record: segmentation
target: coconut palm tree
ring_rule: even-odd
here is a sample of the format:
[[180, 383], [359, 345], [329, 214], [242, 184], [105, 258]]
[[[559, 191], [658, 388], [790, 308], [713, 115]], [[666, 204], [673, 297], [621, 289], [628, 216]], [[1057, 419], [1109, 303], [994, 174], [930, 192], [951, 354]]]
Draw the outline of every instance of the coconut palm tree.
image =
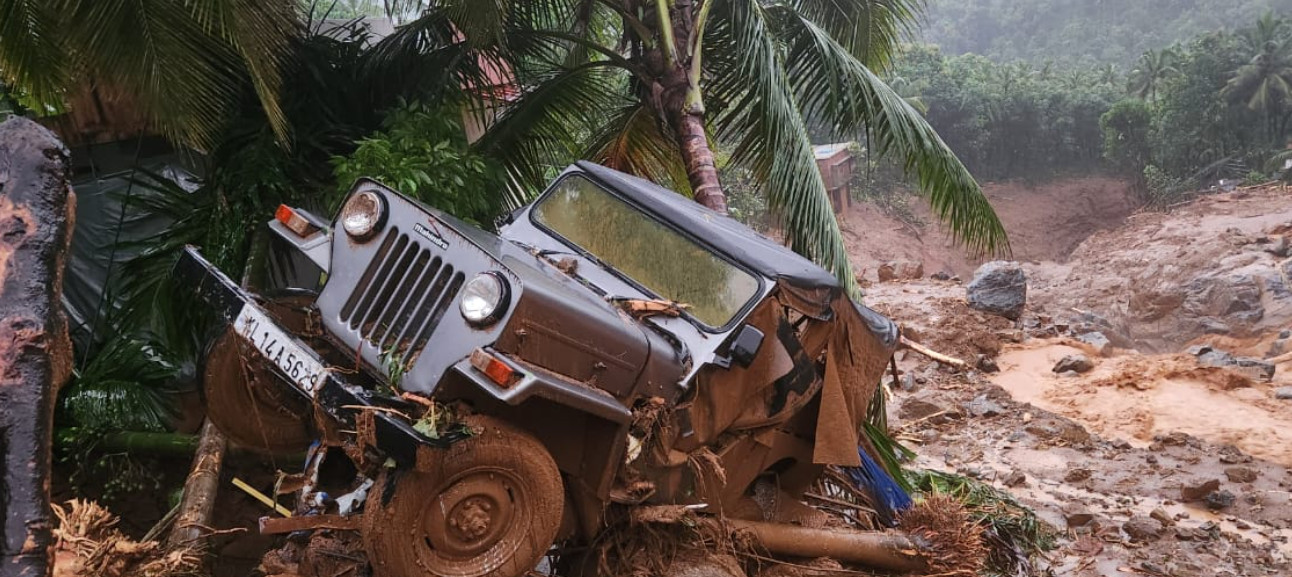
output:
[[[977, 253], [1007, 251], [1006, 235], [976, 181], [916, 110], [879, 78], [921, 3], [914, 0], [545, 0], [489, 2], [487, 10], [468, 0], [439, 2], [424, 18], [449, 17], [481, 54], [507, 61], [521, 94], [477, 144], [504, 162], [518, 187], [514, 200], [536, 187], [561, 163], [579, 154], [611, 166], [689, 189], [697, 202], [723, 213], [726, 199], [714, 165], [713, 138], [732, 143], [734, 163], [748, 167], [768, 192], [769, 207], [781, 217], [790, 246], [831, 270], [850, 287], [853, 283], [839, 228], [814, 159], [804, 119], [832, 130], [845, 139], [866, 135], [875, 150], [896, 155], [958, 239]], [[419, 21], [399, 31], [413, 44]]]
[[1283, 31], [1282, 23], [1268, 15], [1261, 19], [1251, 33], [1246, 36], [1246, 43], [1255, 51], [1249, 62], [1236, 70], [1223, 91], [1224, 96], [1232, 102], [1245, 104], [1248, 108], [1266, 116], [1267, 136], [1276, 144], [1286, 130], [1286, 115], [1292, 108], [1292, 42]]
[[1140, 57], [1135, 68], [1130, 73], [1130, 92], [1144, 100], [1155, 101], [1159, 89], [1165, 80], [1178, 74], [1178, 69], [1174, 66], [1175, 58], [1175, 52], [1169, 49], [1156, 50], [1158, 51], [1149, 50]]
[[297, 21], [297, 4], [291, 0], [152, 0], [145, 2], [122, 0], [0, 0], [0, 81], [26, 92], [31, 99], [58, 108], [68, 93], [87, 84], [107, 84], [130, 95], [159, 128], [178, 141], [201, 147], [210, 147], [231, 106], [235, 104], [246, 82], [250, 81], [273, 128], [281, 136], [285, 135], [285, 119], [278, 103], [281, 82], [279, 68]]

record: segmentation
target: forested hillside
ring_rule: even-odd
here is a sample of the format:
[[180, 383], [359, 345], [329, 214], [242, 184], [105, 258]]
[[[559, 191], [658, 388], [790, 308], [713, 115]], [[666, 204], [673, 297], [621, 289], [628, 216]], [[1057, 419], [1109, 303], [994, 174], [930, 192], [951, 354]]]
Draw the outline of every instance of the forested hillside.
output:
[[929, 0], [926, 21], [921, 32], [924, 42], [941, 46], [948, 54], [975, 53], [1006, 61], [1021, 59], [1036, 61], [1085, 61], [1130, 66], [1143, 52], [1162, 48], [1205, 32], [1244, 27], [1266, 11], [1292, 12], [1292, 0]]

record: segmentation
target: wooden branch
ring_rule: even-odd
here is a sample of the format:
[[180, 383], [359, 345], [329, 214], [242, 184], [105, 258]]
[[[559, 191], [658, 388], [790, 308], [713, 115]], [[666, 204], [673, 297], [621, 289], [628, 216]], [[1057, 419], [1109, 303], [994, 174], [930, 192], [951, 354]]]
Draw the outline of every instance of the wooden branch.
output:
[[950, 356], [939, 353], [928, 348], [901, 335], [900, 340], [900, 345], [938, 362], [964, 369], [969, 366], [967, 362]]
[[227, 441], [214, 424], [207, 420], [203, 426], [193, 464], [185, 483], [180, 511], [167, 541], [174, 547], [190, 546], [202, 547], [205, 543], [203, 537], [211, 533], [207, 528], [212, 522]]

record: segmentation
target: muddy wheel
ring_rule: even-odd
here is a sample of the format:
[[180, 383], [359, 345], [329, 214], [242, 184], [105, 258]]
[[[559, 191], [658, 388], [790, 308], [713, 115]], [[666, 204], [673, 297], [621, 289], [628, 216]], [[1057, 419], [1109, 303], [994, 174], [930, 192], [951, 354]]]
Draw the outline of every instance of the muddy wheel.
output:
[[470, 423], [477, 434], [440, 452], [428, 464], [422, 459], [417, 470], [383, 469], [365, 505], [363, 538], [375, 574], [387, 577], [453, 576], [458, 577], [517, 577], [534, 568], [556, 538], [562, 516], [564, 493], [560, 473], [544, 446], [529, 434], [490, 418], [477, 417]]
[[[203, 369], [203, 381], [208, 417], [230, 441], [251, 449], [274, 453], [303, 452], [316, 437], [312, 425], [312, 406], [279, 382], [269, 367], [259, 361], [260, 357], [235, 332], [233, 328], [229, 328], [215, 339], [208, 349]], [[284, 300], [266, 306], [270, 313], [290, 330], [295, 330], [305, 321], [295, 317], [290, 301]]]

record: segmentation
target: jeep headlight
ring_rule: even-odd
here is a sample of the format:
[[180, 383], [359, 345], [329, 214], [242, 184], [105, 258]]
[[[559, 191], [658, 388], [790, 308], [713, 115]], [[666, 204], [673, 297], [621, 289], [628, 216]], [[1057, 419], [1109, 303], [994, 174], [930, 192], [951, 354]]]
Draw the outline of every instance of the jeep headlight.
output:
[[341, 224], [346, 233], [357, 240], [365, 240], [371, 237], [380, 227], [385, 215], [384, 199], [376, 193], [371, 191], [363, 191], [352, 196], [343, 207], [341, 214]]
[[462, 290], [459, 306], [462, 315], [469, 323], [479, 326], [486, 326], [497, 321], [506, 310], [508, 304], [509, 292], [508, 284], [499, 274], [492, 272], [484, 272], [477, 275], [465, 284]]

